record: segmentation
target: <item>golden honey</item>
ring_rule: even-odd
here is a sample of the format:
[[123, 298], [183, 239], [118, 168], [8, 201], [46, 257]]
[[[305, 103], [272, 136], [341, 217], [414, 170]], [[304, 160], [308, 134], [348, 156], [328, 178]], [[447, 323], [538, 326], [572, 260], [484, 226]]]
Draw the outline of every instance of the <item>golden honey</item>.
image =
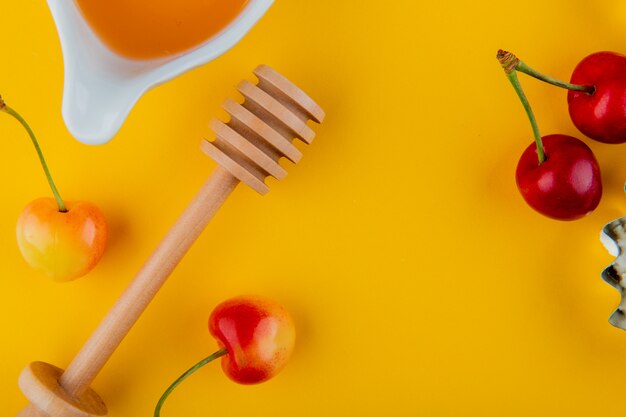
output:
[[86, 0], [75, 0], [87, 22], [103, 42], [112, 50], [118, 54], [131, 59], [150, 59], [171, 56], [191, 49], [203, 43], [217, 34], [238, 16], [249, 0]]

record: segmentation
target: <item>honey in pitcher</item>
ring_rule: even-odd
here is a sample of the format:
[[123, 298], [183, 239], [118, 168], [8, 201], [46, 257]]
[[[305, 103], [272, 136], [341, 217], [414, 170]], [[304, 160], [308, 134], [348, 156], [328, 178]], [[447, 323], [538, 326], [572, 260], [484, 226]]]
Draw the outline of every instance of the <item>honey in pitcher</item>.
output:
[[237, 17], [250, 0], [75, 0], [86, 21], [103, 42], [117, 54], [133, 59], [146, 59], [159, 58], [178, 54], [191, 49], [203, 43], [218, 33]]

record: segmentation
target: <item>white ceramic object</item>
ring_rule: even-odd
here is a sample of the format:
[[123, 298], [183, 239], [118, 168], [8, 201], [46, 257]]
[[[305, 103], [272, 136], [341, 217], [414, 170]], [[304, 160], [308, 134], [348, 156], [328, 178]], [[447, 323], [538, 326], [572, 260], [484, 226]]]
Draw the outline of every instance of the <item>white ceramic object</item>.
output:
[[234, 46], [254, 25], [265, 13], [272, 4], [274, 0], [251, 0], [239, 16], [222, 31], [199, 47], [177, 56], [150, 60], [132, 60], [119, 56], [108, 49], [86, 23], [77, 6], [73, 0], [48, 0], [48, 4], [55, 22], [62, 46], [65, 68], [63, 106], [62, 111], [65, 122], [70, 133], [84, 144], [103, 144], [109, 141], [120, 128], [133, 106], [146, 91], [189, 70], [204, 64], [216, 58]]

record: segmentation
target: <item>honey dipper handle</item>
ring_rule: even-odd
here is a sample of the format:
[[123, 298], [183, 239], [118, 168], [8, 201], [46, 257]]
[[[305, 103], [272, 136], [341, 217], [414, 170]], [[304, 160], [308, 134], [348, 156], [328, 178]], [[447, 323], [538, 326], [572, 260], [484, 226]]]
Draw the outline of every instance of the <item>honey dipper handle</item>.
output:
[[133, 280], [68, 367], [60, 380], [61, 386], [72, 396], [78, 395], [89, 387], [91, 383], [164, 283], [168, 277], [239, 182], [238, 180], [222, 167], [218, 167], [180, 217], [175, 224], [137, 274]]
[[31, 404], [29, 404], [29, 405], [20, 411], [16, 416], [17, 417], [49, 417], [48, 415], [39, 409], [35, 406]]

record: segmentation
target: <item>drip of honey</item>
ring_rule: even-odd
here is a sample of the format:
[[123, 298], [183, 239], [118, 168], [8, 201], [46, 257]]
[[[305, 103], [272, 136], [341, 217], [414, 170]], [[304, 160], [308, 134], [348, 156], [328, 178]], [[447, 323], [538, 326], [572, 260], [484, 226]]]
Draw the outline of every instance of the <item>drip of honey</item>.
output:
[[149, 59], [170, 56], [189, 50], [203, 43], [218, 33], [237, 17], [250, 0], [75, 0], [88, 24], [105, 44], [112, 50], [118, 54], [131, 59]]

